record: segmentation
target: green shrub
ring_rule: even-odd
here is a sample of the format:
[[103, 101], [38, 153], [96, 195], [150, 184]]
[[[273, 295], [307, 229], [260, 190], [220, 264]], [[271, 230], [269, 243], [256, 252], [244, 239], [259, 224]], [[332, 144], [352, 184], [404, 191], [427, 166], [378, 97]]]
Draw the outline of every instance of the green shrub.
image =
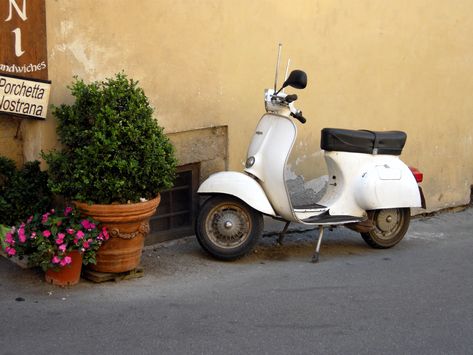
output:
[[27, 162], [21, 169], [17, 170], [13, 160], [0, 156], [0, 224], [11, 226], [28, 217], [38, 211], [49, 209], [52, 202], [52, 195], [47, 185], [48, 173], [40, 171], [39, 161]]
[[10, 229], [10, 227], [5, 226], [1, 224], [0, 225], [0, 246], [1, 250], [3, 250], [5, 249], [7, 245], [5, 242], [5, 238], [6, 234]]
[[55, 151], [42, 155], [49, 165], [49, 185], [52, 191], [74, 200], [104, 204], [115, 203], [137, 202], [142, 198], [150, 199], [156, 197], [159, 191], [171, 187], [173, 183], [176, 164], [173, 147], [163, 130], [152, 116], [153, 111], [143, 90], [137, 86], [137, 82], [127, 78], [125, 74], [120, 73], [102, 82], [95, 82], [88, 84], [77, 78], [69, 88], [76, 101], [71, 105], [63, 105], [54, 108], [53, 113], [58, 121], [57, 133], [64, 147], [62, 151]]

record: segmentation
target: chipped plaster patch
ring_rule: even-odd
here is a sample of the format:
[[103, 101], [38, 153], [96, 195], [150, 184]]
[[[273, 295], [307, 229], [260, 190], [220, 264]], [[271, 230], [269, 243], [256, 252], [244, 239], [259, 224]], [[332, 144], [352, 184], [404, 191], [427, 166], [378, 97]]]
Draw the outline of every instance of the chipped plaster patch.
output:
[[[76, 39], [76, 40], [56, 45], [53, 52], [53, 57], [56, 51], [63, 53], [67, 55], [71, 55], [73, 59], [83, 67], [83, 71], [88, 75], [92, 75], [99, 72], [99, 67], [105, 66], [105, 62], [110, 58], [110, 52], [108, 49], [101, 47], [90, 41], [81, 39]], [[76, 73], [78, 70], [74, 70]]]
[[292, 164], [288, 163], [287, 164], [284, 171], [284, 176], [285, 180], [292, 180], [297, 179], [298, 176], [292, 167]]
[[73, 22], [68, 20], [63, 20], [65, 21], [61, 21], [60, 26], [60, 35], [64, 37], [68, 36], [72, 30], [74, 26]]
[[[59, 42], [52, 48], [50, 56], [53, 58], [59, 53], [65, 55], [67, 62], [74, 62], [72, 69], [75, 74], [82, 72], [87, 75], [91, 76], [101, 71], [101, 68], [108, 67], [106, 64], [117, 50], [113, 48], [108, 48], [98, 44], [92, 39], [88, 37], [77, 29], [73, 21], [69, 20], [62, 20], [56, 32]], [[77, 68], [77, 63], [83, 68]]]
[[328, 175], [324, 175], [308, 181], [304, 181], [304, 189], [309, 190], [309, 189], [318, 192], [322, 191], [327, 185], [329, 180]]
[[[95, 58], [92, 57], [92, 54], [98, 54], [98, 52], [101, 52], [98, 47], [90, 45], [91, 44], [78, 39], [70, 43], [67, 49], [69, 50], [77, 61], [82, 64], [87, 74], [91, 74], [95, 71], [97, 66], [96, 63]], [[86, 55], [88, 51], [89, 55]]]

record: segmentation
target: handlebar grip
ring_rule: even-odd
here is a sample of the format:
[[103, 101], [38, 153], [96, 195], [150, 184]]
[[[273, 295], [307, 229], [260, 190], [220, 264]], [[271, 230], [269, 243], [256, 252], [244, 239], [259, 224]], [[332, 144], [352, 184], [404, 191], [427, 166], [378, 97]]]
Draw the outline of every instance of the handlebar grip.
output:
[[288, 103], [290, 103], [296, 101], [298, 98], [299, 97], [295, 94], [291, 94], [293, 95], [288, 95], [285, 97], [285, 101]]
[[302, 124], [306, 123], [306, 117], [305, 119], [302, 115], [302, 112], [300, 111], [299, 113], [295, 114], [291, 113], [291, 116], [299, 120]]

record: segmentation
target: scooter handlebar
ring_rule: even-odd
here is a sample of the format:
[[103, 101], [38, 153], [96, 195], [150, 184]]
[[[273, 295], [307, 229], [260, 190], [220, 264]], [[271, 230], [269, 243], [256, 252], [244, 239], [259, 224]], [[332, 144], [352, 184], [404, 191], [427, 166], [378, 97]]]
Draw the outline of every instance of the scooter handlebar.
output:
[[302, 124], [306, 123], [306, 118], [303, 117], [302, 112], [303, 111], [299, 111], [296, 113], [291, 113], [291, 116], [295, 118], [301, 122]]
[[285, 97], [285, 101], [288, 103], [290, 103], [295, 101], [299, 98], [298, 97], [296, 94], [290, 94], [292, 95], [288, 95]]

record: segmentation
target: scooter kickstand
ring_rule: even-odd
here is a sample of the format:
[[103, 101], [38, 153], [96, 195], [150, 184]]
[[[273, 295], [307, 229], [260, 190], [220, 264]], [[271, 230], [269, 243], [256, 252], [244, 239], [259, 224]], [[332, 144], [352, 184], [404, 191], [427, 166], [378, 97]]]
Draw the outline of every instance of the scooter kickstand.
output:
[[277, 245], [282, 245], [283, 240], [290, 224], [292, 222], [286, 222], [286, 223], [283, 229], [278, 235]]
[[317, 263], [319, 259], [320, 249], [324, 231], [324, 227], [323, 226], [319, 226], [319, 234], [316, 249], [312, 257], [311, 263]]

